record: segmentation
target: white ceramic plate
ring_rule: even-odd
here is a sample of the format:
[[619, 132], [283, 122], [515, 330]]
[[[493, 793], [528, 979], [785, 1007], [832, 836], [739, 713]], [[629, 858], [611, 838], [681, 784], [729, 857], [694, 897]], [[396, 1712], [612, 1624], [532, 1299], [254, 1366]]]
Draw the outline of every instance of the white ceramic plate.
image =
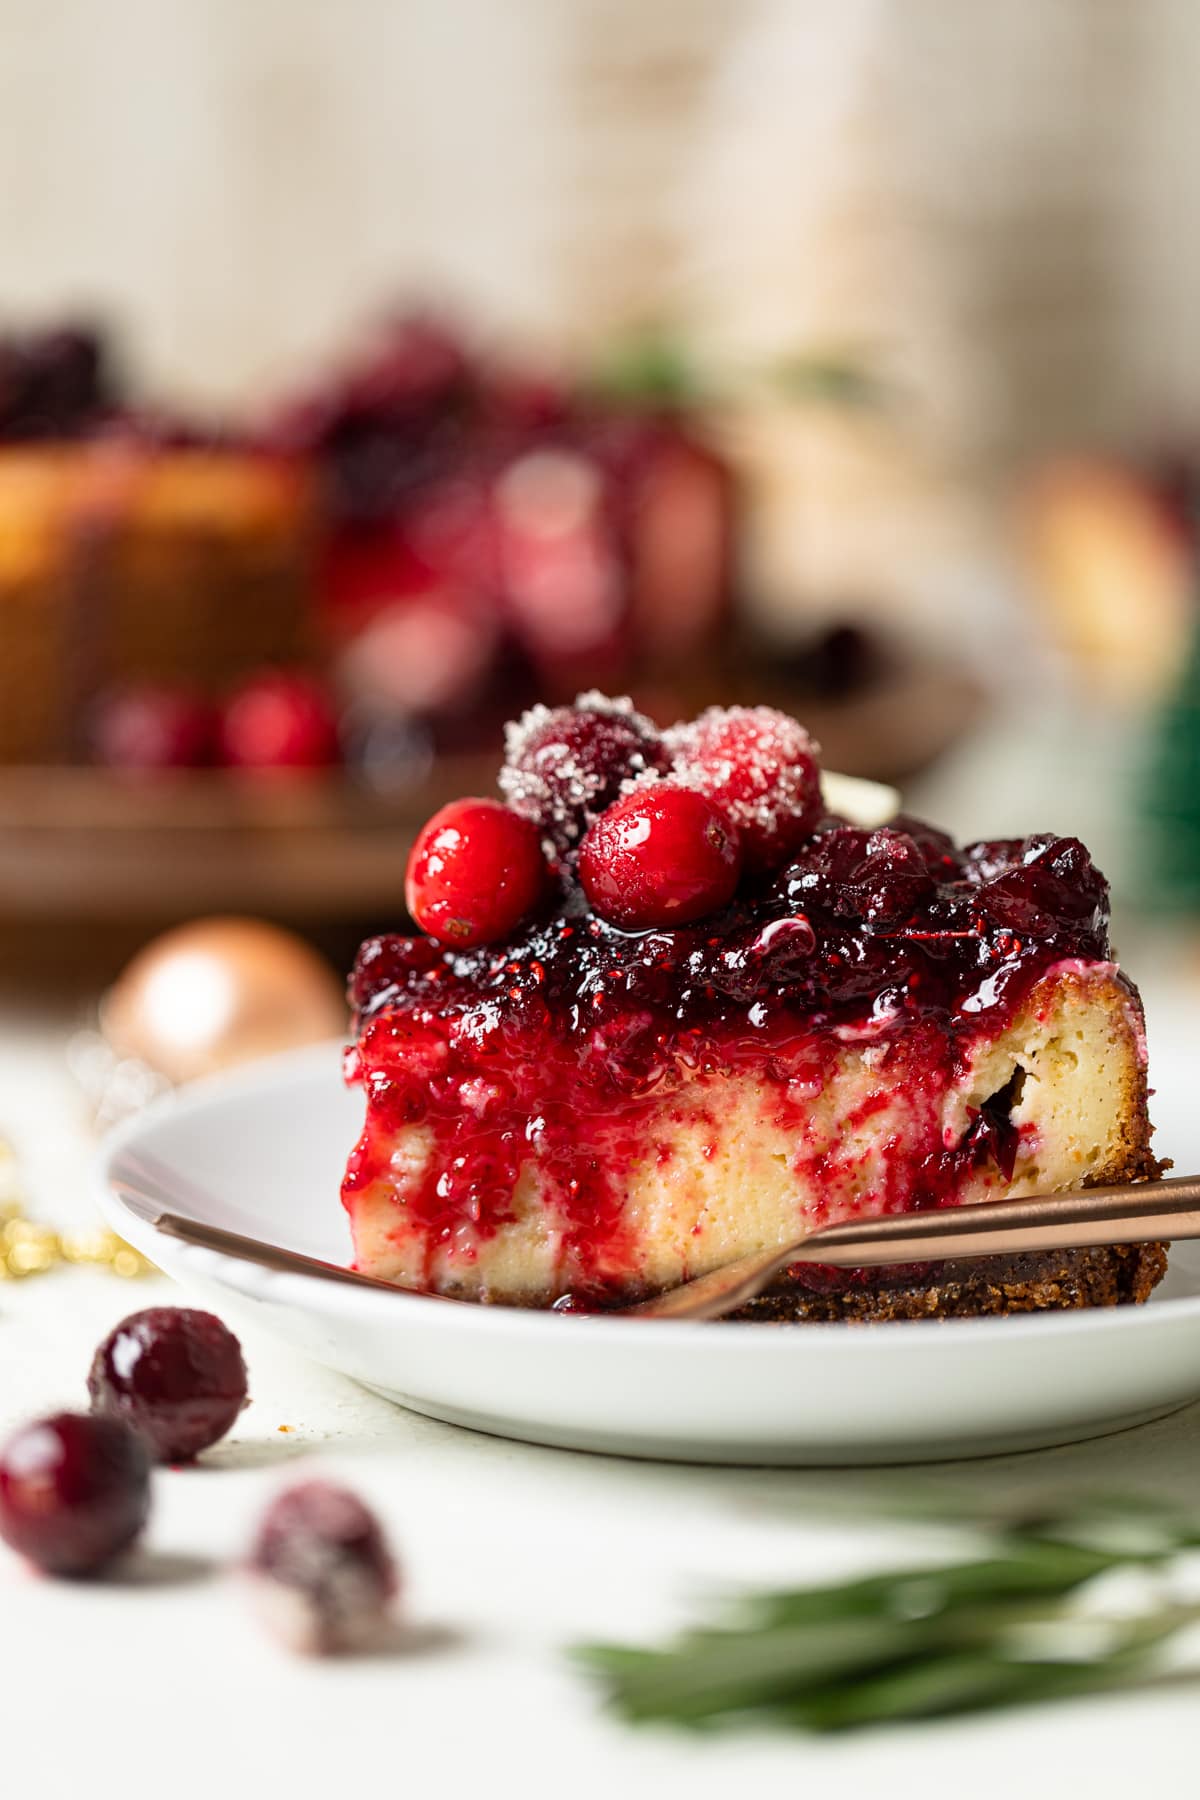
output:
[[[661, 1323], [477, 1307], [275, 1273], [163, 1236], [127, 1209], [107, 1185], [132, 1156], [147, 1152], [192, 1191], [192, 1210], [225, 1227], [341, 1263], [349, 1254], [348, 1231], [337, 1195], [343, 1164], [360, 1124], [362, 1100], [342, 1088], [337, 1048], [322, 1046], [203, 1084], [146, 1110], [107, 1141], [99, 1169], [100, 1201], [112, 1225], [182, 1283], [261, 1324], [313, 1358], [424, 1414], [489, 1432], [552, 1445], [654, 1458], [764, 1464], [878, 1463], [968, 1456], [1064, 1443], [1163, 1415], [1200, 1395], [1200, 1245], [1180, 1246], [1159, 1294], [1144, 1308], [1031, 1317], [850, 1327]], [[1173, 1103], [1159, 1064], [1159, 1112]]]

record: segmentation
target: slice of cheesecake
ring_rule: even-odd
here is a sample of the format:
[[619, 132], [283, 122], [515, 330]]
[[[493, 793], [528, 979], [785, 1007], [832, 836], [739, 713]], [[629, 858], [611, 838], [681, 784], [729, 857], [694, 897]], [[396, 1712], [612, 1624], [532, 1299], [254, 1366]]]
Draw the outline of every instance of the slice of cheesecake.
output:
[[[343, 1186], [359, 1268], [406, 1286], [517, 1305], [603, 1306], [647, 1294], [830, 1222], [1153, 1176], [1140, 1001], [1108, 952], [1106, 885], [1077, 840], [1040, 837], [957, 850], [943, 834], [903, 818], [873, 830], [823, 813], [810, 747], [764, 712], [713, 716], [662, 746], [636, 714], [602, 709], [591, 695], [564, 720], [547, 714], [515, 736], [509, 808], [481, 801], [439, 816], [415, 852], [409, 903], [444, 939], [383, 937], [363, 945], [351, 987], [359, 1027], [347, 1073], [367, 1090], [367, 1119]], [[751, 1316], [871, 1318], [1087, 1304], [1145, 1297], [1165, 1265], [1161, 1247], [858, 1275], [797, 1269]], [[588, 717], [606, 721], [625, 748], [608, 756], [622, 776], [580, 749], [537, 760], [558, 733], [583, 740]]]

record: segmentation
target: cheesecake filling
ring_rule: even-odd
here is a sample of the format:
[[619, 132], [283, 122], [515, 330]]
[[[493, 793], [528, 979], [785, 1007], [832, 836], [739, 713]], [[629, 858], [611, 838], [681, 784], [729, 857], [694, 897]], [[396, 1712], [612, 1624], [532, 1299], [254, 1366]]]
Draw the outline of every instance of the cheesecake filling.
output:
[[363, 946], [351, 988], [359, 1026], [346, 1074], [366, 1090], [368, 1116], [343, 1184], [359, 1267], [407, 1286], [526, 1304], [619, 1302], [703, 1272], [737, 1255], [789, 1241], [815, 1225], [1117, 1179], [1128, 1160], [1129, 1119], [1144, 1117], [1145, 1077], [1139, 1002], [1108, 954], [1106, 886], [1075, 839], [1039, 838], [958, 849], [942, 834], [910, 820], [870, 839], [830, 819], [801, 857], [718, 914], [693, 927], [624, 934], [570, 899], [508, 943], [457, 954], [423, 939], [384, 937]]

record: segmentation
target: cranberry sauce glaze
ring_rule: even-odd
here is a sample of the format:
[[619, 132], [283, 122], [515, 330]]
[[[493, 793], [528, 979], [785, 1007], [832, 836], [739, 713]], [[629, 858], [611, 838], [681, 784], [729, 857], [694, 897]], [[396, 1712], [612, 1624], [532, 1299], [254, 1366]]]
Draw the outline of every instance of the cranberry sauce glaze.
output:
[[[589, 913], [577, 891], [509, 943], [456, 954], [422, 938], [386, 935], [363, 945], [351, 983], [360, 1041], [348, 1054], [347, 1074], [367, 1087], [371, 1114], [345, 1179], [345, 1203], [386, 1170], [398, 1128], [419, 1122], [434, 1128], [434, 1156], [403, 1208], [409, 1225], [425, 1230], [430, 1255], [468, 1228], [483, 1237], [507, 1222], [520, 1165], [534, 1153], [569, 1228], [563, 1258], [579, 1285], [602, 1290], [624, 1274], [621, 1170], [645, 1148], [638, 1131], [651, 1108], [688, 1075], [743, 1069], [778, 1087], [779, 1097], [820, 1090], [822, 1064], [860, 1030], [892, 1041], [894, 1078], [938, 1092], [954, 1075], [975, 1036], [1000, 1030], [1040, 976], [1062, 958], [1107, 958], [1107, 887], [1077, 840], [1042, 837], [955, 849], [944, 835], [909, 820], [872, 833], [827, 820], [809, 846], [777, 877], [696, 926], [626, 936]], [[931, 1155], [907, 1204], [935, 1204], [951, 1195], [963, 1165], [988, 1154], [1011, 1173], [1010, 1125], [984, 1112], [955, 1154]]]

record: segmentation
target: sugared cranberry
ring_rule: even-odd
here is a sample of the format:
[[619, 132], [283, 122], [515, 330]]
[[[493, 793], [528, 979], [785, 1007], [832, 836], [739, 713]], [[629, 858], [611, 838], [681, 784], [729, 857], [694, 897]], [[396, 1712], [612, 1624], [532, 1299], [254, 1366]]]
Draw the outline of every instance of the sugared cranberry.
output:
[[632, 931], [689, 923], [721, 908], [733, 897], [742, 864], [737, 835], [721, 808], [698, 791], [663, 781], [625, 796], [603, 813], [590, 828], [579, 850], [579, 874], [586, 896], [596, 912], [621, 929]]
[[816, 747], [805, 730], [794, 719], [769, 707], [711, 708], [694, 721], [677, 727], [668, 735], [678, 778], [714, 799], [737, 830], [747, 867], [757, 870], [778, 869], [811, 834], [823, 812]]
[[149, 771], [202, 766], [212, 760], [216, 731], [214, 711], [204, 699], [186, 687], [149, 682], [117, 690], [99, 701], [91, 732], [93, 753], [99, 762], [114, 769]]
[[313, 1480], [286, 1491], [272, 1503], [260, 1524], [248, 1561], [265, 1621], [289, 1647], [314, 1655], [368, 1647], [383, 1627], [398, 1586], [395, 1565], [377, 1519], [353, 1493], [325, 1481]]
[[495, 941], [508, 936], [537, 903], [546, 887], [548, 873], [536, 825], [500, 803], [486, 798], [471, 798], [451, 802], [432, 817], [418, 836], [407, 865], [406, 894], [408, 908], [419, 927], [440, 942], [462, 947]]
[[266, 671], [248, 680], [232, 694], [225, 706], [220, 727], [220, 747], [223, 760], [233, 767], [258, 770], [302, 770], [326, 767], [338, 759], [337, 721], [325, 690], [316, 680], [300, 672]]
[[28, 1424], [11, 1437], [0, 1452], [0, 1535], [14, 1550], [50, 1574], [79, 1575], [97, 1571], [127, 1548], [139, 1534], [148, 1515], [150, 1466], [146, 1448], [136, 1433], [119, 1420], [66, 1412]]
[[511, 807], [536, 825], [564, 853], [582, 837], [590, 823], [619, 797], [623, 781], [665, 766], [665, 755], [656, 727], [626, 700], [611, 700], [597, 693], [580, 694], [574, 706], [551, 709], [537, 705], [506, 730], [506, 762], [499, 781]]
[[187, 1462], [226, 1434], [247, 1402], [247, 1372], [238, 1340], [216, 1316], [193, 1308], [159, 1307], [128, 1316], [97, 1348], [87, 1383], [94, 1413], [120, 1418], [139, 1431], [157, 1462]]
[[878, 923], [895, 921], [910, 915], [933, 895], [935, 884], [923, 849], [911, 836], [885, 827], [872, 831], [850, 826], [839, 826], [816, 835], [781, 876], [781, 886], [791, 904], [818, 908], [840, 918]]

